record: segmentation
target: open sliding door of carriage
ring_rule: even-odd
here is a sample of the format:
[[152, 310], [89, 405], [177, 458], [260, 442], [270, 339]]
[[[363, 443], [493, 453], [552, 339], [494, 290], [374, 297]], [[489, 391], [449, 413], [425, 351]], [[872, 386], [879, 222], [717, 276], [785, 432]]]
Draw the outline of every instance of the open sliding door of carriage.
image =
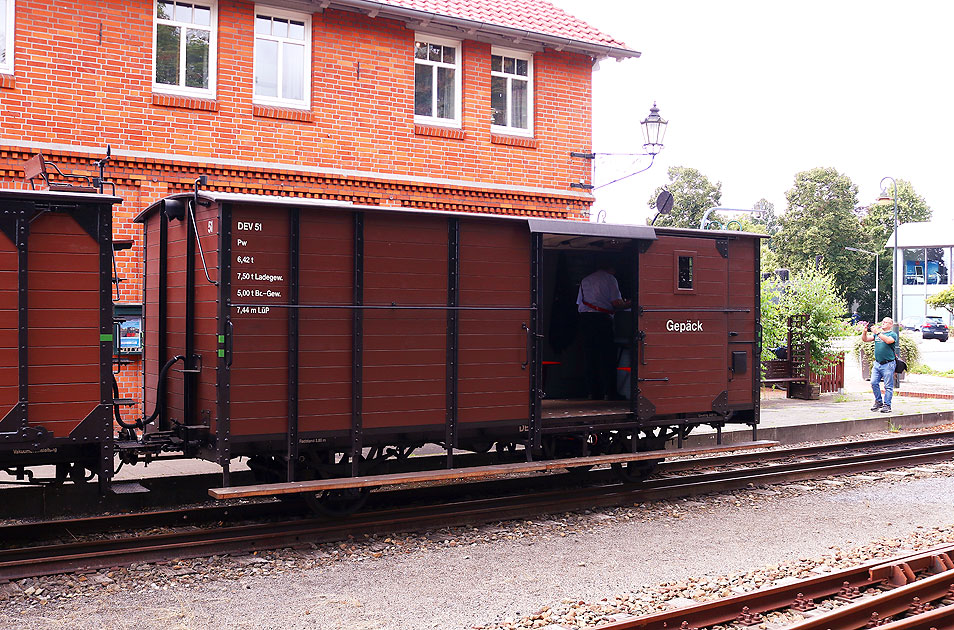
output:
[[[536, 285], [534, 304], [541, 305], [544, 316], [536, 318], [537, 326], [533, 331], [535, 340], [545, 340], [553, 346], [547, 334], [553, 332], [550, 325], [553, 321], [557, 294], [562, 293], [562, 299], [571, 302], [568, 307], [576, 311], [576, 297], [580, 279], [595, 268], [600, 261], [613, 263], [623, 297], [633, 298], [634, 305], [638, 305], [637, 296], [641, 294], [638, 252], [647, 249], [656, 240], [655, 229], [649, 226], [590, 223], [560, 220], [530, 219], [529, 224], [538, 269], [540, 260], [547, 261], [538, 272], [534, 274]], [[634, 384], [642, 378], [639, 365], [630, 366], [628, 358], [635, 355], [637, 339], [633, 332], [637, 323], [635, 311], [628, 309], [616, 313], [614, 326], [618, 353], [617, 369], [629, 372], [629, 389], [624, 397], [630, 399], [631, 409], [635, 417], [638, 390]], [[567, 413], [557, 404], [544, 413], [544, 422], [551, 431], [570, 423]], [[541, 375], [543, 364], [540, 348], [543, 344], [538, 342], [536, 358], [536, 407], [540, 409], [544, 380]], [[581, 417], [580, 421], [593, 429], [595, 422], [605, 422], [607, 418]], [[573, 363], [579, 358], [561, 354], [561, 362], [566, 357]], [[564, 396], [570, 398], [579, 397], [566, 390]], [[575, 380], [583, 383], [582, 370]], [[612, 428], [622, 428], [616, 419]], [[564, 371], [564, 384], [569, 379]], [[548, 283], [549, 290], [542, 289]]]

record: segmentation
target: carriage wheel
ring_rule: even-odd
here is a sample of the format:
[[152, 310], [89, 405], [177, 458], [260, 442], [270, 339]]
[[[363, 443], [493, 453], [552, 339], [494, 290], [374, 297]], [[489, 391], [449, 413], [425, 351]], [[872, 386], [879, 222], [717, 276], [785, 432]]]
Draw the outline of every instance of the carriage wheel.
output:
[[627, 483], [638, 483], [643, 481], [650, 477], [655, 471], [660, 460], [642, 460], [623, 463], [616, 463], [612, 464], [612, 469], [619, 479]]
[[[558, 436], [546, 436], [543, 441], [543, 457], [546, 459], [553, 459], [570, 458], [579, 456], [579, 442], [574, 442], [572, 446], [564, 444], [561, 449]], [[593, 468], [593, 465], [582, 465], [580, 466], [569, 466], [565, 469], [571, 476], [583, 476]], [[588, 436], [588, 439], [595, 441], [597, 436]]]
[[517, 450], [517, 444], [514, 442], [503, 442], [499, 441], [495, 443], [495, 448], [498, 455], [503, 456], [507, 456], [515, 454]]
[[[659, 460], [641, 460], [612, 464], [611, 468], [619, 479], [625, 483], [640, 483], [650, 477], [655, 471], [661, 459]], [[653, 429], [649, 429], [644, 437], [638, 437], [637, 452], [647, 452], [664, 448], [666, 439], [666, 429], [661, 429], [658, 436]], [[632, 438], [618, 433], [612, 444], [612, 452], [617, 453], [631, 452], [632, 446]]]
[[[371, 491], [371, 487], [337, 489], [314, 492], [306, 492], [298, 495], [314, 514], [331, 517], [341, 517], [351, 515], [363, 508]], [[337, 454], [329, 452], [321, 454], [322, 460], [317, 466], [310, 467], [302, 477], [310, 479], [327, 479], [345, 477], [350, 469], [350, 456], [346, 453]], [[371, 474], [371, 470], [379, 459], [380, 451], [372, 450], [367, 459], [362, 456], [359, 460], [360, 474]]]
[[367, 487], [351, 488], [340, 490], [327, 490], [316, 493], [306, 493], [302, 495], [306, 504], [314, 513], [331, 517], [339, 517], [348, 516], [355, 513], [364, 507], [368, 499], [371, 488]]
[[54, 485], [62, 485], [65, 481], [69, 480], [76, 484], [82, 484], [87, 482], [91, 477], [87, 477], [86, 472], [86, 467], [82, 464], [78, 462], [62, 462], [55, 465], [55, 476], [51, 483]]

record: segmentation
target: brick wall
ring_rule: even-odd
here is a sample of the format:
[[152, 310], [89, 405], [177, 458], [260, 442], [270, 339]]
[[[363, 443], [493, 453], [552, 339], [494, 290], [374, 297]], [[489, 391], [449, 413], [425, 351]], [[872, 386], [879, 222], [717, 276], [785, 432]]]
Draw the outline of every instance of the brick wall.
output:
[[[114, 212], [114, 238], [135, 240], [133, 249], [117, 253], [118, 275], [123, 278], [117, 303], [141, 302], [141, 229], [131, 219], [164, 195], [190, 189], [197, 175], [209, 175], [209, 188], [222, 191], [309, 196], [375, 205], [572, 218], [586, 218], [593, 199], [569, 188], [569, 182], [589, 181], [589, 163], [569, 156], [569, 152], [591, 150], [591, 58], [548, 50], [534, 55], [534, 138], [517, 138], [491, 134], [490, 87], [490, 43], [463, 41], [462, 128], [455, 131], [413, 124], [413, 31], [398, 21], [370, 18], [358, 13], [329, 10], [312, 15], [312, 108], [306, 113], [252, 105], [253, 4], [224, 0], [219, 3], [217, 89], [215, 100], [188, 99], [152, 92], [153, 3], [145, 0], [111, 2], [16, 0], [15, 76], [0, 77], [0, 187], [23, 187], [23, 162], [39, 151], [68, 171], [95, 175], [94, 162], [109, 143], [115, 156], [106, 170], [124, 201]], [[140, 397], [139, 362], [125, 366], [120, 382], [123, 397]]]
[[228, 1], [219, 3], [217, 97], [212, 101], [158, 95], [152, 90], [152, 3], [142, 0], [115, 2], [17, 0], [16, 73], [11, 87], [0, 88], [0, 114], [3, 139], [93, 147], [111, 144], [119, 152], [142, 152], [379, 173], [393, 179], [415, 176], [569, 191], [567, 183], [588, 177], [588, 164], [567, 153], [590, 149], [591, 58], [548, 50], [535, 55], [535, 136], [531, 147], [492, 141], [490, 126], [490, 44], [472, 41], [463, 43], [463, 128], [454, 139], [415, 131], [413, 112], [413, 32], [400, 22], [329, 9], [313, 15], [312, 100], [309, 121], [275, 118], [281, 110], [252, 106], [253, 4]]

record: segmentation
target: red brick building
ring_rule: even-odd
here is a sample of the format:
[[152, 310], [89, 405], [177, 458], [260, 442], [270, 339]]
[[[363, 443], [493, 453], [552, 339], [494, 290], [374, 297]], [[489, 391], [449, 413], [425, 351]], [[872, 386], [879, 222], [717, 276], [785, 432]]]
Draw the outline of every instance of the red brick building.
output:
[[[568, 154], [591, 151], [591, 72], [595, 59], [633, 57], [639, 54], [542, 0], [278, 0], [265, 4], [227, 0], [122, 0], [117, 2], [0, 0], [0, 188], [25, 187], [23, 163], [38, 152], [71, 173], [95, 174], [94, 162], [113, 148], [106, 172], [124, 201], [114, 217], [114, 237], [134, 240], [134, 247], [118, 254], [119, 303], [131, 314], [141, 300], [140, 228], [131, 219], [154, 201], [170, 193], [191, 189], [197, 176], [206, 175], [211, 190], [304, 196], [419, 208], [586, 218], [593, 197], [569, 184], [590, 181], [589, 163]], [[123, 389], [138, 397], [139, 370], [129, 368]]]

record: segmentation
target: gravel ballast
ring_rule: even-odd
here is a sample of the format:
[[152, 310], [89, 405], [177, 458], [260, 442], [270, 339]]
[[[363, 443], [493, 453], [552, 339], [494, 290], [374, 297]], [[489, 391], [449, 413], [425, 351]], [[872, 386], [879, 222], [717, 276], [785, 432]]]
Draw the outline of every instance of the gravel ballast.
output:
[[283, 628], [413, 629], [448, 628], [574, 628], [758, 588], [781, 579], [812, 576], [815, 572], [954, 540], [954, 465], [942, 464], [913, 469], [762, 488], [691, 499], [416, 534], [383, 536], [302, 550], [281, 550], [245, 556], [186, 560], [77, 575], [22, 580], [0, 586], [0, 628]]

